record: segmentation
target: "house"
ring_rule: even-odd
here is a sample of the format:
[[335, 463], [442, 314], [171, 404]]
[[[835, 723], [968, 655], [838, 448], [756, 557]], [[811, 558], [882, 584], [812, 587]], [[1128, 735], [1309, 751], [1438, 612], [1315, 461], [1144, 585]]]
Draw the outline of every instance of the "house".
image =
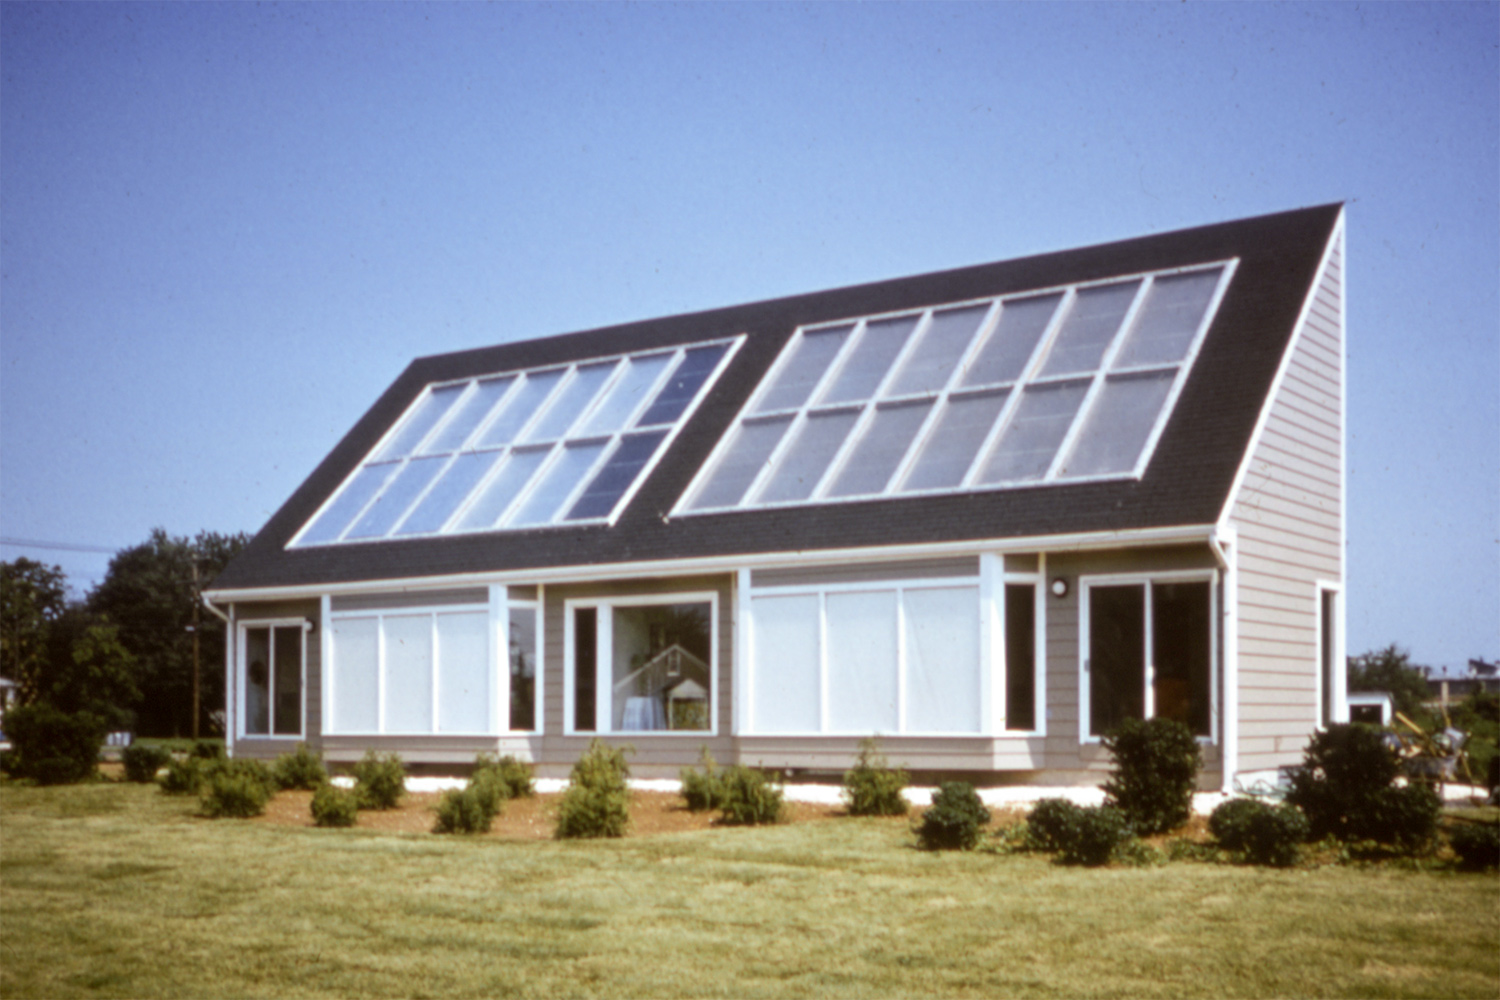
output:
[[1169, 716], [1191, 726], [1205, 746], [1205, 787], [1229, 787], [1235, 774], [1297, 762], [1314, 729], [1344, 715], [1344, 208], [1329, 205], [1062, 252], [418, 359], [406, 369], [224, 572], [206, 596], [229, 619], [228, 712], [233, 753], [268, 758], [305, 741], [336, 763], [385, 749], [418, 766], [455, 767], [482, 751], [514, 754], [560, 776], [595, 737], [632, 745], [636, 774], [673, 775], [707, 746], [717, 759], [808, 774], [843, 770], [866, 735], [912, 772], [990, 782], [1099, 783], [1110, 765], [1099, 739], [1126, 717]]

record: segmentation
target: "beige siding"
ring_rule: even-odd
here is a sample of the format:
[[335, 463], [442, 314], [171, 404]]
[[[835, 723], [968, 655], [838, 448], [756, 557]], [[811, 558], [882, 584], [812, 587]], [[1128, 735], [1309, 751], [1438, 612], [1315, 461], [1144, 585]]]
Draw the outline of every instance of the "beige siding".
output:
[[1342, 407], [1342, 236], [1318, 283], [1311, 308], [1294, 343], [1293, 352], [1230, 513], [1239, 538], [1239, 769], [1254, 770], [1297, 762], [1318, 720], [1318, 583], [1343, 581]]

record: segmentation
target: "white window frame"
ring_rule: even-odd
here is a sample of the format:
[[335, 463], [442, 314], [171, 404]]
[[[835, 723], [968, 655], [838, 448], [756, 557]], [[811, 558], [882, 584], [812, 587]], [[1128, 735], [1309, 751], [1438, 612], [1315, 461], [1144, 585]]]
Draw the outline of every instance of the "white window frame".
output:
[[[235, 734], [236, 740], [300, 740], [305, 738], [308, 694], [307, 683], [307, 635], [313, 624], [304, 617], [282, 617], [237, 620], [237, 667], [236, 690], [238, 707]], [[300, 674], [299, 714], [297, 733], [275, 733], [274, 651], [275, 647], [274, 632], [278, 629], [295, 629], [299, 632]], [[247, 732], [248, 678], [248, 654], [247, 631], [256, 628], [271, 628], [271, 663], [268, 663], [268, 733]]]
[[[1046, 735], [1046, 713], [1047, 671], [1045, 554], [1039, 554], [1037, 572], [1003, 572], [1000, 578], [1000, 589], [990, 600], [987, 610], [999, 622], [999, 631], [990, 647], [1000, 669], [993, 671], [995, 677], [994, 718], [998, 720], [997, 737], [1033, 737]], [[1034, 727], [1029, 730], [1008, 728], [1007, 712], [1009, 679], [1007, 598], [1006, 589], [1012, 586], [1032, 586], [1034, 593], [1033, 626], [1033, 711]], [[1003, 563], [1004, 555], [993, 557]]]
[[[497, 685], [495, 717], [503, 735], [541, 735], [543, 731], [543, 689], [545, 672], [544, 665], [542, 601], [541, 587], [538, 587], [538, 598], [534, 600], [509, 599], [505, 585], [492, 588], [492, 593], [499, 591], [498, 604], [492, 597], [492, 610], [498, 624], [498, 672], [502, 681]], [[516, 730], [511, 727], [510, 710], [511, 695], [510, 648], [510, 621], [512, 613], [519, 611], [531, 611], [534, 620], [535, 650], [533, 709], [534, 726], [530, 729]]]
[[[621, 735], [644, 738], [702, 739], [719, 735], [720, 657], [719, 593], [715, 591], [687, 591], [669, 593], [572, 598], [564, 600], [564, 678], [563, 682], [564, 734], [598, 736]], [[613, 712], [613, 673], [612, 610], [618, 607], [660, 606], [703, 603], [710, 604], [710, 655], [709, 728], [705, 730], [615, 730], [611, 727]], [[597, 612], [595, 672], [595, 728], [591, 730], [576, 729], [575, 610], [593, 608]]]
[[1096, 587], [1145, 585], [1145, 599], [1143, 611], [1145, 633], [1143, 716], [1148, 720], [1154, 717], [1154, 682], [1155, 678], [1154, 645], [1153, 592], [1155, 584], [1190, 583], [1209, 583], [1209, 735], [1196, 737], [1200, 744], [1210, 746], [1219, 744], [1221, 727], [1220, 690], [1223, 683], [1223, 659], [1220, 641], [1220, 573], [1216, 570], [1182, 570], [1079, 576], [1078, 731], [1080, 745], [1100, 744], [1103, 737], [1091, 735], [1090, 648], [1091, 590]]
[[[1321, 730], [1327, 724], [1347, 722], [1349, 718], [1347, 683], [1347, 658], [1345, 650], [1345, 622], [1343, 585], [1337, 581], [1317, 580], [1314, 586], [1315, 653], [1314, 658], [1315, 691], [1314, 718], [1316, 726]], [[1331, 672], [1334, 690], [1327, 692], [1330, 703], [1330, 718], [1326, 723], [1322, 716], [1322, 708], [1325, 695], [1324, 685], [1323, 654], [1326, 632], [1331, 627], [1332, 631]], [[1324, 619], [1323, 604], [1325, 595], [1331, 595], [1333, 606], [1332, 623]]]

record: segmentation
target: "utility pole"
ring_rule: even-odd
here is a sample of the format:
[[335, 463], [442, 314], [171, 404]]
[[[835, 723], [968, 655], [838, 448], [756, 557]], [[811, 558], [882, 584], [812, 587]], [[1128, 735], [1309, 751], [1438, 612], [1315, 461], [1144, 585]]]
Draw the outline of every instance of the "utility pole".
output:
[[193, 585], [193, 623], [191, 629], [193, 636], [193, 669], [191, 734], [195, 741], [199, 738], [200, 700], [200, 619], [199, 568], [197, 559], [195, 554], [192, 563]]

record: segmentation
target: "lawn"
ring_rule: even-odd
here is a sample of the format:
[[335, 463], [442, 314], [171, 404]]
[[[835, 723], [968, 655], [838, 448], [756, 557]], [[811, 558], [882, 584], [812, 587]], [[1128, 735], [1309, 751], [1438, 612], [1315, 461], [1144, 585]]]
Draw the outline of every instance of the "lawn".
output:
[[1500, 881], [1491, 875], [1353, 867], [1281, 871], [1181, 862], [1158, 868], [1069, 869], [1037, 857], [921, 853], [901, 820], [835, 820], [757, 829], [716, 829], [580, 843], [306, 828], [194, 817], [196, 803], [124, 783], [44, 789], [3, 784], [0, 795], [0, 997], [123, 996], [725, 996], [1500, 997]]

